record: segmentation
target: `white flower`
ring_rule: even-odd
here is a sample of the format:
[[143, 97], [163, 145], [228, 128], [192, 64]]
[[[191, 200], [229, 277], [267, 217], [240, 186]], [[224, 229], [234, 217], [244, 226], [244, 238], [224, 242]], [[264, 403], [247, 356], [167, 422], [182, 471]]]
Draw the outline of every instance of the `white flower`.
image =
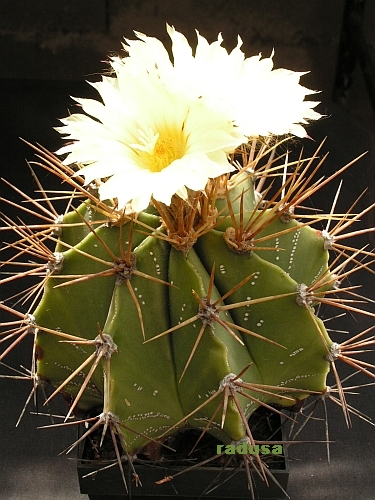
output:
[[[147, 70], [155, 73], [170, 86], [193, 97], [202, 96], [213, 108], [226, 110], [244, 135], [249, 136], [266, 136], [270, 134], [280, 135], [290, 133], [300, 137], [306, 137], [306, 132], [302, 125], [311, 120], [319, 119], [321, 115], [312, 109], [317, 105], [318, 101], [304, 101], [306, 95], [316, 93], [298, 84], [303, 74], [284, 69], [273, 70], [272, 54], [270, 58], [261, 59], [261, 54], [246, 59], [240, 48], [243, 43], [239, 37], [237, 45], [229, 54], [221, 45], [223, 40], [221, 36], [211, 44], [197, 32], [198, 41], [195, 56], [186, 38], [172, 27], [166, 26], [172, 41], [173, 65], [170, 60], [167, 51], [159, 40], [136, 32], [138, 39], [134, 41], [128, 40], [124, 46], [134, 64], [141, 65]], [[127, 64], [128, 60], [121, 60]]]
[[272, 58], [261, 59], [261, 55], [247, 58], [240, 49], [242, 43], [240, 38], [236, 47], [229, 53], [221, 46], [222, 38], [210, 44], [198, 33], [198, 42], [195, 55], [184, 36], [168, 25], [167, 30], [172, 40], [173, 64], [163, 44], [158, 40], [136, 32], [138, 40], [128, 41], [124, 46], [129, 55], [125, 58], [115, 57], [110, 60], [115, 76], [102, 78], [101, 82], [91, 84], [100, 94], [102, 101], [75, 98], [85, 113], [74, 114], [62, 120], [63, 126], [56, 129], [72, 141], [59, 150], [58, 154], [68, 153], [64, 163], [69, 164], [75, 162], [82, 167], [79, 174], [84, 176], [87, 184], [95, 179], [100, 180], [99, 195], [102, 200], [116, 198], [119, 208], [126, 207], [135, 213], [145, 209], [152, 198], [169, 205], [174, 194], [187, 199], [187, 188], [196, 191], [203, 190], [209, 178], [214, 178], [234, 170], [226, 155], [253, 136], [291, 133], [302, 137], [307, 135], [302, 125], [321, 116], [312, 109], [318, 102], [303, 101], [306, 95], [313, 92], [301, 86], [299, 80], [302, 74], [283, 69], [273, 70]]
[[68, 164], [75, 162], [83, 166], [78, 175], [84, 175], [87, 185], [94, 179], [106, 179], [99, 187], [100, 199], [117, 198], [119, 207], [131, 206], [131, 211], [138, 212], [147, 207], [151, 198], [169, 205], [174, 194], [187, 198], [187, 188], [197, 191], [204, 189], [208, 180], [234, 170], [226, 155], [247, 139], [238, 131], [226, 114], [207, 107], [201, 99], [193, 99], [186, 95], [171, 90], [154, 75], [141, 70], [134, 72], [130, 66], [114, 64], [117, 77], [103, 77], [102, 81], [92, 84], [100, 94], [103, 103], [94, 100], [75, 98], [86, 114], [74, 114], [60, 121], [65, 125], [56, 129], [73, 141], [60, 149], [57, 154], [69, 153], [63, 163]]

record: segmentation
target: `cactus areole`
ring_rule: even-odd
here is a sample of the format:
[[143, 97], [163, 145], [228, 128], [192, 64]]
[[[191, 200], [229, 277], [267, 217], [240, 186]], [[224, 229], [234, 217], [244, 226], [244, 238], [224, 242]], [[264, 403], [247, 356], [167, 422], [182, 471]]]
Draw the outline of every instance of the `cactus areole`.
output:
[[[334, 254], [332, 270], [330, 255], [336, 251], [335, 228], [347, 227], [360, 216], [340, 221], [340, 216], [301, 215], [303, 201], [331, 179], [313, 181], [319, 149], [312, 159], [289, 163], [284, 145], [275, 153], [288, 134], [306, 135], [301, 123], [320, 117], [312, 109], [317, 103], [303, 100], [307, 90], [298, 83], [300, 74], [285, 71], [272, 72], [272, 59], [244, 58], [239, 45], [229, 54], [221, 46], [221, 39], [211, 45], [198, 35], [197, 54], [193, 57], [183, 36], [168, 26], [173, 45], [174, 66], [159, 42], [142, 34], [125, 46], [130, 56], [110, 60], [115, 74], [94, 85], [104, 102], [76, 99], [87, 114], [77, 113], [65, 118], [59, 131], [72, 141], [59, 150], [65, 160], [38, 148], [39, 165], [54, 173], [73, 189], [64, 215], [54, 213], [53, 196], [34, 202], [36, 212], [47, 204], [51, 219], [32, 229], [13, 227], [21, 239], [14, 247], [43, 260], [37, 271], [23, 274], [42, 274], [43, 293], [36, 296], [21, 323], [21, 336], [34, 334], [37, 357], [35, 376], [52, 384], [69, 401], [69, 416], [89, 416], [92, 426], [108, 428], [130, 460], [150, 444], [163, 446], [168, 437], [191, 428], [210, 434], [226, 446], [255, 445], [247, 420], [257, 408], [294, 408], [311, 395], [325, 395], [329, 369], [348, 347], [333, 343], [317, 313], [320, 302], [338, 304], [339, 278], [362, 259], [354, 252], [343, 265]], [[298, 99], [289, 118], [282, 110], [264, 105], [282, 87], [286, 93], [278, 99]], [[191, 82], [192, 75], [198, 75], [205, 56], [214, 75], [221, 71], [221, 85], [210, 87], [211, 76]], [[258, 94], [264, 108], [244, 97], [250, 76], [252, 85], [268, 89], [269, 95]], [[314, 230], [314, 223], [329, 219], [325, 231]], [[224, 72], [226, 64], [231, 66], [232, 73]]]

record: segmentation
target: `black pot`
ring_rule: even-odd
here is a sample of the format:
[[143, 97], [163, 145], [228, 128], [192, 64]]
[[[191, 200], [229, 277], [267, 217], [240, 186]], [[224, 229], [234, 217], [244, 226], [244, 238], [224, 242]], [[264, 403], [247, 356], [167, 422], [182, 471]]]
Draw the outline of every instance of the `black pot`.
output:
[[[87, 438], [79, 453], [78, 472], [81, 493], [87, 494], [90, 500], [116, 500], [133, 498], [138, 499], [142, 498], [152, 500], [170, 499], [187, 500], [203, 498], [248, 500], [252, 498], [245, 469], [241, 460], [237, 461], [237, 465], [212, 465], [208, 464], [195, 467], [191, 465], [181, 465], [181, 461], [173, 460], [169, 457], [163, 461], [135, 460], [134, 467], [143, 486], [137, 485], [131, 469], [126, 462], [122, 463], [128, 490], [127, 492], [116, 460], [92, 460], [85, 458], [92, 447], [92, 440]], [[284, 446], [282, 455], [262, 455], [274, 479], [268, 478], [268, 485], [256, 471], [251, 471], [254, 494], [254, 498], [261, 500], [284, 500], [289, 476], [289, 467]], [[280, 442], [285, 438], [279, 415], [259, 410], [258, 416], [270, 426], [268, 430], [268, 438], [275, 442]], [[207, 440], [211, 440], [210, 446], [215, 450], [217, 441], [207, 435]], [[255, 439], [265, 441], [264, 436], [258, 437], [255, 429], [254, 434]], [[160, 483], [164, 478], [174, 477], [170, 480]], [[195, 460], [189, 457], [184, 462]]]

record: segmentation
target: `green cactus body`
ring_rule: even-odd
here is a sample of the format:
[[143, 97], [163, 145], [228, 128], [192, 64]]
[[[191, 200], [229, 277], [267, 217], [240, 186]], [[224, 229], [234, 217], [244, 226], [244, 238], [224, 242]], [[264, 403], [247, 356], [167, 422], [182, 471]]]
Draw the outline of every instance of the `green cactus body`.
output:
[[[323, 247], [324, 241], [317, 231], [308, 226], [303, 226], [293, 219], [285, 224], [278, 218], [269, 225], [265, 227], [259, 234], [259, 238], [275, 234], [281, 234], [273, 238], [262, 241], [262, 246], [277, 249], [274, 251], [263, 251], [257, 252], [263, 259], [276, 265], [282, 269], [298, 283], [312, 284], [328, 270], [329, 253]], [[296, 229], [286, 233], [285, 231], [291, 228]]]
[[[237, 341], [218, 323], [213, 321], [205, 327], [202, 337], [187, 369], [182, 377], [183, 372], [203, 324], [200, 318], [176, 331], [173, 335], [173, 347], [177, 378], [180, 380], [178, 385], [181, 403], [186, 414], [190, 414], [218, 391], [221, 381], [228, 375], [232, 373], [238, 373], [253, 361], [245, 347]], [[196, 315], [198, 310], [198, 303], [191, 292], [192, 288], [202, 298], [206, 298], [209, 285], [209, 274], [192, 248], [186, 259], [182, 253], [172, 249], [170, 258], [169, 273], [170, 280], [177, 288], [170, 289], [171, 318], [171, 324], [182, 323]], [[225, 442], [231, 439], [238, 440], [244, 437], [246, 433], [238, 411], [231, 402], [229, 406], [223, 430], [220, 429], [221, 411], [216, 417], [210, 430]], [[193, 414], [188, 421], [192, 427], [202, 429], [213, 415], [220, 401], [220, 394], [212, 402], [205, 406], [198, 412]], [[254, 381], [259, 381], [257, 366], [253, 364], [246, 376]], [[211, 301], [215, 302], [221, 297], [215, 288], [212, 293]], [[218, 315], [223, 320], [232, 320], [227, 312], [223, 312]]]
[[61, 234], [56, 246], [56, 252], [62, 252], [70, 248], [66, 245], [73, 246], [79, 243], [90, 233], [90, 228], [84, 223], [93, 224], [102, 218], [102, 214], [94, 209], [92, 209], [88, 203], [81, 203], [79, 207], [75, 211], [71, 211], [65, 214], [62, 218], [62, 222], [64, 225], [64, 231], [58, 230], [57, 232]]
[[226, 186], [227, 191], [220, 196], [216, 201], [216, 207], [219, 211], [221, 216], [224, 217], [229, 214], [227, 197], [229, 199], [233, 213], [238, 213], [242, 210], [251, 213], [256, 207], [259, 200], [254, 187], [253, 177], [249, 171], [243, 170], [232, 176], [229, 180]]
[[[283, 385], [301, 389], [305, 388], [314, 391], [325, 391], [325, 379], [329, 369], [329, 364], [325, 359], [331, 344], [330, 340], [321, 321], [314, 316], [314, 312], [298, 305], [295, 294], [297, 283], [285, 271], [255, 254], [250, 255], [239, 255], [230, 251], [224, 241], [223, 233], [214, 230], [202, 237], [197, 244], [197, 251], [208, 268], [216, 262], [215, 282], [222, 295], [234, 287], [247, 276], [254, 275], [249, 281], [227, 298], [228, 303], [249, 302], [241, 307], [234, 307], [231, 311], [236, 324], [276, 342], [284, 347], [276, 346], [247, 334], [243, 334], [243, 339], [260, 372], [263, 383], [273, 386]], [[279, 298], [258, 302], [259, 299], [281, 295]]]
[[[293, 405], [312, 391], [324, 392], [329, 363], [326, 359], [331, 343], [322, 323], [314, 314], [313, 308], [297, 305], [296, 292], [298, 283], [312, 284], [327, 270], [328, 252], [323, 249], [322, 240], [315, 231], [292, 220], [284, 224], [271, 214], [274, 220], [264, 226], [258, 237], [270, 236], [261, 246], [270, 248], [241, 254], [229, 249], [224, 237], [233, 215], [221, 208], [218, 226], [202, 235], [188, 252], [179, 251], [170, 244], [156, 211], [139, 214], [138, 219], [120, 226], [102, 223], [103, 215], [90, 205], [82, 204], [77, 211], [64, 215], [62, 232], [56, 247], [60, 261], [58, 268], [51, 267], [43, 298], [34, 314], [37, 326], [38, 374], [58, 386], [76, 371], [95, 350], [95, 345], [69, 341], [50, 332], [57, 331], [94, 342], [100, 331], [110, 336], [117, 347], [110, 360], [109, 394], [105, 395], [105, 386], [101, 364], [96, 368], [79, 400], [78, 409], [88, 412], [107, 401], [106, 411], [118, 417], [129, 454], [136, 453], [151, 440], [174, 433], [185, 426], [202, 430], [210, 423], [208, 431], [227, 444], [247, 437], [243, 414], [247, 419], [260, 404]], [[247, 173], [245, 179], [230, 191], [231, 213], [249, 196], [246, 209], [234, 219], [252, 220], [256, 216], [267, 220], [268, 212], [249, 210], [257, 204], [251, 180]], [[241, 373], [241, 382], [247, 384], [246, 392], [237, 394], [237, 404], [231, 396], [224, 402], [224, 380]], [[75, 398], [90, 369], [88, 363], [62, 389]], [[126, 267], [122, 259], [127, 255], [135, 265]], [[262, 392], [255, 388], [259, 385], [271, 388]], [[209, 313], [202, 314], [202, 304], [206, 304]], [[72, 280], [73, 284], [55, 287]]]
[[[106, 322], [103, 331], [112, 337], [119, 351], [111, 356], [111, 390], [109, 400], [109, 410], [133, 431], [123, 431], [127, 445], [128, 452], [132, 453], [147, 444], [147, 439], [137, 434], [141, 433], [154, 439], [183, 420], [184, 415], [180, 404], [172, 354], [171, 338], [167, 335], [155, 341], [145, 343], [136, 306], [124, 281], [115, 287]], [[168, 286], [140, 276], [132, 276], [131, 283], [141, 308], [146, 341], [152, 337], [151, 332], [161, 333], [169, 328], [168, 295]], [[159, 279], [167, 280], [169, 249], [167, 243], [149, 236], [134, 251], [137, 261], [137, 269]]]
[[[92, 348], [60, 342], [65, 339], [50, 334], [46, 329], [60, 332], [85, 339], [94, 339], [98, 334], [98, 326], [102, 328], [106, 321], [116, 281], [115, 275], [103, 276], [99, 274], [111, 269], [103, 262], [110, 262], [111, 258], [106, 249], [100, 242], [97, 237], [84, 226], [67, 225], [64, 229], [57, 247], [60, 251], [73, 243], [81, 236], [84, 237], [75, 246], [61, 253], [61, 268], [58, 274], [80, 278], [91, 278], [68, 286], [54, 287], [71, 280], [67, 278], [59, 278], [51, 275], [47, 281], [43, 298], [33, 315], [37, 324], [41, 327], [38, 332], [37, 340], [38, 358], [38, 375], [50, 381], [55, 385], [62, 383], [86, 359]], [[97, 371], [93, 376], [84, 397], [80, 398], [80, 406], [83, 411], [102, 404], [103, 394], [103, 376]], [[120, 252], [119, 245], [120, 231], [118, 227], [109, 227], [102, 225], [95, 230], [97, 235], [117, 256]], [[67, 387], [68, 392], [75, 397], [88, 369], [85, 369]], [[66, 214], [66, 224], [82, 224], [82, 220], [75, 211]], [[123, 243], [126, 248], [131, 224], [123, 226], [122, 235]], [[134, 247], [145, 238], [144, 234], [135, 231], [132, 243]], [[154, 222], [151, 216], [145, 216], [147, 222]]]

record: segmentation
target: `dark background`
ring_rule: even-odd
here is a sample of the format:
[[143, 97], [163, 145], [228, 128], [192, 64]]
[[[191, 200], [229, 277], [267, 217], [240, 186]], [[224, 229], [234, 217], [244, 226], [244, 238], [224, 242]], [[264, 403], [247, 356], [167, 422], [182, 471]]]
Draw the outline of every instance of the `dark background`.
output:
[[[370, 153], [346, 173], [337, 211], [344, 213], [365, 187], [370, 188], [360, 207], [374, 202], [374, 144], [373, 79], [375, 3], [370, 1], [318, 0], [214, 0], [206, 2], [190, 0], [138, 0], [66, 0], [0, 1], [0, 94], [1, 146], [0, 163], [1, 175], [29, 194], [35, 189], [25, 161], [34, 159], [32, 150], [19, 140], [19, 136], [32, 143], [40, 143], [52, 151], [61, 146], [61, 139], [53, 129], [72, 107], [70, 95], [95, 97], [93, 90], [85, 81], [99, 78], [98, 74], [106, 69], [104, 61], [109, 53], [120, 53], [122, 36], [133, 37], [132, 30], [138, 30], [168, 42], [164, 23], [172, 24], [195, 44], [195, 28], [212, 42], [222, 32], [226, 49], [235, 46], [238, 33], [244, 41], [243, 49], [248, 57], [261, 52], [267, 57], [275, 47], [275, 66], [311, 72], [303, 77], [302, 84], [323, 92], [314, 98], [323, 101], [317, 109], [327, 117], [308, 129], [313, 141], [306, 140], [296, 143], [296, 152], [303, 145], [308, 156], [325, 136], [329, 136], [323, 150], [331, 153], [323, 169], [326, 176], [366, 150]], [[13, 427], [31, 388], [30, 381], [0, 379], [0, 417], [2, 425], [0, 444], [0, 500], [37, 499], [74, 500], [88, 497], [80, 494], [75, 469], [74, 452], [71, 460], [57, 455], [75, 439], [75, 430], [36, 430], [36, 426], [48, 423], [46, 418], [28, 414], [33, 408], [31, 403], [19, 427]], [[289, 450], [291, 470], [288, 492], [293, 500], [375, 499], [374, 472], [375, 428], [353, 416], [353, 428], [347, 429], [340, 409], [329, 401], [331, 451], [331, 465], [327, 464], [324, 444], [302, 445]], [[370, 386], [360, 390], [362, 397], [352, 396], [349, 402], [375, 420], [375, 389]], [[337, 321], [334, 328], [358, 332], [374, 324], [372, 318], [348, 316]], [[30, 342], [25, 341], [4, 361], [13, 367], [30, 366]], [[373, 274], [351, 276], [351, 284], [364, 284], [361, 293], [375, 299]], [[313, 204], [329, 210], [338, 182], [318, 193]], [[310, 424], [301, 439], [325, 440], [323, 424], [318, 421]], [[38, 176], [45, 187], [57, 188], [56, 180], [39, 169]], [[19, 201], [19, 196], [2, 184], [1, 196]], [[2, 291], [2, 299], [16, 293], [20, 286], [16, 283]], [[368, 243], [374, 248], [374, 239], [363, 237], [355, 242], [358, 247]], [[12, 217], [15, 213], [12, 207], [2, 204], [1, 210]], [[347, 384], [372, 382], [359, 375]], [[374, 226], [373, 217], [368, 215], [362, 224]], [[0, 365], [0, 374], [11, 374], [5, 367]], [[0, 240], [9, 240], [9, 235], [3, 231]], [[371, 304], [366, 309], [375, 310]]]

